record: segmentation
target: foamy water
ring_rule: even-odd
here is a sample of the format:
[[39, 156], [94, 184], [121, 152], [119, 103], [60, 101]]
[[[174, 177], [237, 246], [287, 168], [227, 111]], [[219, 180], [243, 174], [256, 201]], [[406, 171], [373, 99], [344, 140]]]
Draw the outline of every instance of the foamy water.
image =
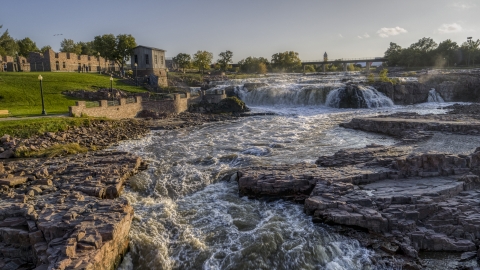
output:
[[[302, 213], [303, 206], [284, 201], [268, 202], [238, 196], [237, 183], [224, 177], [245, 166], [306, 162], [313, 163], [318, 156], [332, 154], [340, 149], [364, 146], [373, 143], [388, 145], [396, 143], [393, 138], [338, 127], [339, 123], [347, 121], [355, 116], [389, 113], [401, 110], [417, 111], [423, 113], [442, 112], [433, 103], [407, 107], [394, 106], [380, 109], [346, 110], [334, 109], [321, 104], [312, 105], [310, 98], [303, 98], [306, 104], [299, 101], [285, 102], [286, 97], [296, 98], [289, 91], [301, 92], [306, 79], [286, 75], [262, 80], [270, 85], [257, 89], [255, 93], [244, 91], [242, 95], [254, 112], [273, 111], [279, 115], [247, 117], [230, 122], [214, 123], [178, 130], [153, 132], [141, 140], [123, 142], [118, 148], [140, 155], [151, 163], [149, 169], [131, 178], [123, 196], [131, 202], [135, 211], [131, 232], [131, 249], [120, 269], [389, 269], [381, 265], [374, 265], [371, 260], [372, 252], [360, 246], [358, 241], [338, 235], [324, 226], [312, 223], [310, 217]], [[333, 82], [330, 77], [325, 84], [320, 78], [309, 77], [308, 84], [314, 85], [312, 89], [324, 89]], [[249, 101], [249, 95], [264, 96], [264, 102]], [[241, 81], [231, 81], [224, 85], [236, 85], [241, 92]]]

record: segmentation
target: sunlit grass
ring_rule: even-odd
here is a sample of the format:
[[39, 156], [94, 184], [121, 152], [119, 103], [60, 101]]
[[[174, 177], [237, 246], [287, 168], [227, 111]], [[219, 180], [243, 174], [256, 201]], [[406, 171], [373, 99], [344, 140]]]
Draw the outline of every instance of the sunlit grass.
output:
[[47, 132], [53, 132], [64, 131], [68, 130], [71, 126], [89, 126], [93, 120], [88, 118], [59, 117], [58, 117], [53, 118], [31, 118], [33, 119], [25, 118], [17, 120], [0, 121], [0, 137], [6, 134], [16, 137], [23, 138], [28, 138], [35, 135], [41, 135]]
[[[40, 88], [40, 83], [38, 79], [38, 75], [42, 74], [43, 80], [43, 92], [46, 114], [64, 114], [68, 113], [69, 107], [75, 105], [75, 98], [68, 97], [62, 94], [62, 92], [72, 90], [93, 90], [110, 87], [110, 77], [102, 74], [78, 73], [43, 72], [2, 72], [0, 75], [0, 110], [9, 110], [10, 116], [26, 116], [41, 115], [42, 109], [42, 104]], [[125, 84], [114, 78], [113, 85], [114, 88], [124, 90], [128, 92], [146, 92], [144, 88]]]
[[86, 151], [90, 150], [86, 147], [81, 146], [77, 143], [70, 143], [66, 144], [55, 144], [47, 148], [43, 149], [35, 150], [29, 149], [26, 147], [20, 147], [16, 149], [15, 153], [15, 157], [23, 157], [28, 158], [28, 157], [32, 158], [37, 157], [50, 157], [48, 158], [54, 157], [88, 152]]

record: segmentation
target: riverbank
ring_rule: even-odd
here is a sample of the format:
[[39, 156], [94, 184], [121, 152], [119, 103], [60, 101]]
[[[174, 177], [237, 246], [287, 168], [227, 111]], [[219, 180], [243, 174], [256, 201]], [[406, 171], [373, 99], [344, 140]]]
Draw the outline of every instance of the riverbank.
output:
[[[115, 121], [98, 119], [89, 119], [88, 124], [80, 126], [72, 126], [65, 130], [57, 132], [49, 132], [24, 138], [3, 135], [0, 140], [0, 155], [3, 159], [0, 164], [0, 249], [3, 255], [0, 259], [0, 268], [11, 269], [23, 268], [28, 269], [66, 269], [70, 268], [103, 269], [116, 269], [128, 249], [130, 227], [134, 214], [133, 209], [126, 199], [119, 197], [128, 178], [149, 166], [141, 158], [127, 152], [105, 150], [110, 146], [124, 140], [135, 140], [143, 137], [152, 130], [161, 129], [176, 129], [211, 122], [231, 120], [238, 116], [227, 115], [206, 115], [185, 113], [170, 118], [160, 119]], [[72, 155], [66, 152], [57, 152], [55, 156], [32, 158], [14, 158], [20, 153], [39, 153], [56, 145], [66, 145], [75, 143], [88, 150], [84, 153]]]
[[475, 262], [480, 241], [478, 230], [480, 224], [477, 217], [480, 213], [477, 196], [480, 189], [478, 135], [480, 131], [480, 122], [476, 114], [480, 106], [475, 105], [454, 105], [451, 112], [445, 115], [421, 115], [414, 113], [401, 113], [385, 116], [362, 118], [355, 118], [341, 126], [394, 136], [401, 141], [395, 146], [370, 145], [361, 149], [350, 149], [339, 151], [332, 155], [318, 157], [315, 165], [303, 164], [251, 167], [240, 170], [234, 177], [238, 180], [240, 194], [254, 198], [285, 199], [303, 203], [305, 212], [313, 217], [314, 221], [332, 225], [348, 235], [359, 240], [362, 244], [375, 250], [380, 262], [389, 256], [406, 269], [421, 269], [424, 265], [417, 254], [422, 251], [438, 251], [463, 252], [459, 265]]

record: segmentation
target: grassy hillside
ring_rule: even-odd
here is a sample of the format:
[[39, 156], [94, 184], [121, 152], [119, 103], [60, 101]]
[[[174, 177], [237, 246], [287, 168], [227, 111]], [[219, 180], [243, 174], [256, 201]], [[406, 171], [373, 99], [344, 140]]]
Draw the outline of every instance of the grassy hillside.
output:
[[[37, 75], [41, 74], [43, 78], [43, 90], [45, 105], [46, 114], [63, 114], [68, 112], [68, 107], [76, 104], [74, 99], [63, 95], [62, 91], [79, 89], [88, 90], [92, 90], [100, 88], [110, 88], [110, 76], [98, 74], [76, 73], [40, 72], [2, 72], [0, 75], [0, 110], [8, 110], [12, 116], [25, 116], [40, 115], [42, 110], [41, 101], [40, 87]], [[126, 85], [114, 78], [113, 84], [113, 88], [124, 90], [130, 92], [144, 92], [145, 90], [141, 87]]]

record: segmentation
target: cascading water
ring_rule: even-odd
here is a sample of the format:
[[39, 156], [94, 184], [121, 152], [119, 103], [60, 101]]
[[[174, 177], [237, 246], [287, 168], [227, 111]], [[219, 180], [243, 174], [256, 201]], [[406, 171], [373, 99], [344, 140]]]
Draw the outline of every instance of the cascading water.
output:
[[374, 87], [360, 85], [356, 86], [348, 85], [350, 86], [343, 87], [330, 92], [328, 96], [327, 95], [326, 105], [330, 107], [337, 108], [370, 108], [391, 107], [394, 105], [391, 99], [387, 97], [382, 93], [373, 88]]
[[428, 98], [428, 102], [442, 103], [446, 102], [444, 100], [438, 92], [433, 88], [429, 91]]
[[[154, 132], [142, 140], [124, 142], [116, 148], [137, 154], [150, 161], [149, 169], [132, 177], [122, 196], [128, 199], [134, 208], [135, 213], [130, 234], [131, 239], [130, 250], [119, 269], [347, 269], [393, 269], [376, 263], [371, 259], [374, 253], [359, 245], [358, 241], [336, 234], [326, 226], [313, 224], [310, 217], [303, 213], [302, 206], [291, 202], [254, 200], [239, 196], [237, 182], [224, 178], [242, 167], [276, 164], [313, 163], [318, 156], [332, 154], [340, 149], [360, 147], [374, 143], [386, 145], [395, 144], [395, 140], [384, 136], [341, 128], [337, 125], [359, 115], [376, 115], [377, 111], [367, 109], [342, 111], [321, 106], [310, 107], [302, 104], [277, 108], [279, 115], [249, 117], [230, 122], [208, 124], [184, 129]], [[229, 83], [242, 93], [241, 85], [246, 81]], [[262, 83], [277, 85], [281, 83], [265, 79]], [[286, 84], [292, 81], [279, 76]], [[324, 83], [319, 83], [318, 89], [322, 88]], [[294, 89], [290, 85], [284, 89]]]

